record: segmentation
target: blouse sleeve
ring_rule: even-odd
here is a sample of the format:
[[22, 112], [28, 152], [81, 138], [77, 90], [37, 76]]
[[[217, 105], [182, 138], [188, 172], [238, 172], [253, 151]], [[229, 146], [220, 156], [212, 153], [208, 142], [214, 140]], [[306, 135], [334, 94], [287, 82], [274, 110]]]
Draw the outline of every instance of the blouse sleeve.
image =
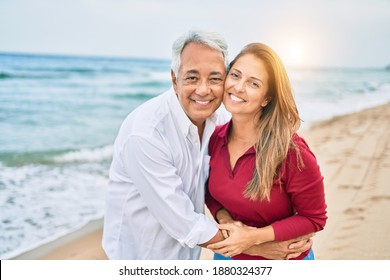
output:
[[208, 189], [208, 187], [207, 186], [205, 201], [208, 208], [210, 212], [216, 221], [217, 221], [216, 215], [217, 211], [223, 208], [223, 207], [218, 201], [213, 198]]
[[327, 220], [324, 188], [323, 179], [316, 158], [304, 140], [296, 134], [293, 139], [299, 149], [303, 164], [303, 166], [300, 166], [296, 151], [290, 151], [282, 168], [282, 179], [286, 187], [286, 192], [290, 195], [294, 209], [295, 215], [273, 223], [272, 225], [275, 233], [275, 240], [280, 241], [292, 239], [310, 233], [319, 231], [323, 229]]
[[[218, 201], [214, 199], [212, 195], [210, 194], [209, 189], [208, 181], [207, 180], [206, 187], [206, 192], [205, 201], [206, 205], [210, 211], [210, 212], [215, 219], [216, 220], [217, 220], [215, 214], [216, 216], [217, 211], [223, 208], [223, 207]], [[222, 126], [218, 126], [215, 130], [210, 139], [208, 147], [208, 152], [210, 156], [213, 156], [214, 151], [215, 152], [217, 136]]]

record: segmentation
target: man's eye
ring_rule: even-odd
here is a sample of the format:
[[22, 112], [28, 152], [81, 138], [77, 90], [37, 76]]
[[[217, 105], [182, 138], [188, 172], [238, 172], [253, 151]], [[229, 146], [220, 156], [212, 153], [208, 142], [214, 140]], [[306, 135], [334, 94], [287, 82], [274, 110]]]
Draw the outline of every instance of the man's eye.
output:
[[224, 81], [222, 80], [224, 79], [220, 78], [214, 77], [216, 78], [210, 78], [210, 84], [216, 85], [219, 84], [220, 84]]
[[191, 76], [186, 78], [185, 79], [185, 80], [190, 81], [196, 81], [197, 79], [197, 77]]
[[238, 78], [239, 76], [239, 75], [233, 72], [233, 73], [230, 74], [230, 76], [234, 78]]

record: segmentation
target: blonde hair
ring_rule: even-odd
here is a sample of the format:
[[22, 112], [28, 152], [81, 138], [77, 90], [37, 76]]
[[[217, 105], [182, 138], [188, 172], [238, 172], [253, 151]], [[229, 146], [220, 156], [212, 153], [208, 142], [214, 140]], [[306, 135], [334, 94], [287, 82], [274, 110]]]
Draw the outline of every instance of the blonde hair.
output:
[[280, 181], [282, 163], [285, 159], [290, 148], [296, 149], [297, 153], [298, 166], [303, 166], [299, 151], [292, 140], [292, 136], [296, 133], [300, 126], [300, 120], [298, 111], [294, 99], [291, 85], [285, 68], [280, 58], [271, 48], [264, 44], [258, 43], [253, 43], [244, 47], [243, 49], [230, 64], [230, 69], [238, 59], [244, 55], [251, 54], [260, 59], [265, 63], [269, 77], [268, 84], [269, 88], [267, 94], [268, 104], [264, 107], [259, 115], [259, 122], [257, 140], [255, 145], [256, 155], [256, 167], [252, 180], [248, 184], [244, 192], [244, 196], [252, 200], [270, 200], [270, 194], [275, 179]]

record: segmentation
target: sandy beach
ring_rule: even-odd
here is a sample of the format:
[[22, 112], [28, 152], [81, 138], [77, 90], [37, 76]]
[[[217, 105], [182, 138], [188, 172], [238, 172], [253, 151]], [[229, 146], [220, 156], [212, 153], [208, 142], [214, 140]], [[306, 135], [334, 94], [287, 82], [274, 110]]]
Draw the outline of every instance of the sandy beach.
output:
[[390, 140], [390, 103], [357, 113], [335, 118], [331, 120], [319, 123], [303, 134], [309, 143], [316, 155], [325, 179], [326, 198], [328, 207], [328, 220], [325, 230], [317, 234], [314, 246], [317, 259], [332, 259], [365, 260], [390, 259]]
[[[390, 103], [355, 113], [338, 117], [315, 124], [309, 130], [300, 132], [316, 155], [325, 179], [326, 198], [328, 207], [328, 221], [324, 231], [317, 233], [314, 239], [314, 251], [317, 259], [333, 260], [350, 259], [348, 260], [390, 259], [390, 138]], [[20, 259], [107, 259], [101, 247], [101, 221], [87, 226], [80, 232], [43, 246], [16, 258]], [[201, 259], [211, 259], [212, 253], [208, 250], [203, 250]]]

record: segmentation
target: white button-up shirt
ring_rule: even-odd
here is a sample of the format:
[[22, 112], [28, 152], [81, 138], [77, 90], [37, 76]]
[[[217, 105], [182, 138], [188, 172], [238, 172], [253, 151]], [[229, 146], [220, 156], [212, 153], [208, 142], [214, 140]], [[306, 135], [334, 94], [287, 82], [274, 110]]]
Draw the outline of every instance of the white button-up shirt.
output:
[[220, 110], [207, 119], [202, 141], [200, 141], [197, 128], [190, 120], [183, 110], [172, 88], [163, 94], [148, 101], [132, 112], [122, 124], [114, 146], [114, 153], [109, 175], [110, 179], [107, 190], [103, 240], [103, 247], [109, 259], [199, 259], [201, 248], [197, 245], [210, 240], [218, 231], [214, 222], [204, 215], [205, 184], [209, 170], [208, 142], [217, 124], [225, 123], [230, 117], [225, 110]]

